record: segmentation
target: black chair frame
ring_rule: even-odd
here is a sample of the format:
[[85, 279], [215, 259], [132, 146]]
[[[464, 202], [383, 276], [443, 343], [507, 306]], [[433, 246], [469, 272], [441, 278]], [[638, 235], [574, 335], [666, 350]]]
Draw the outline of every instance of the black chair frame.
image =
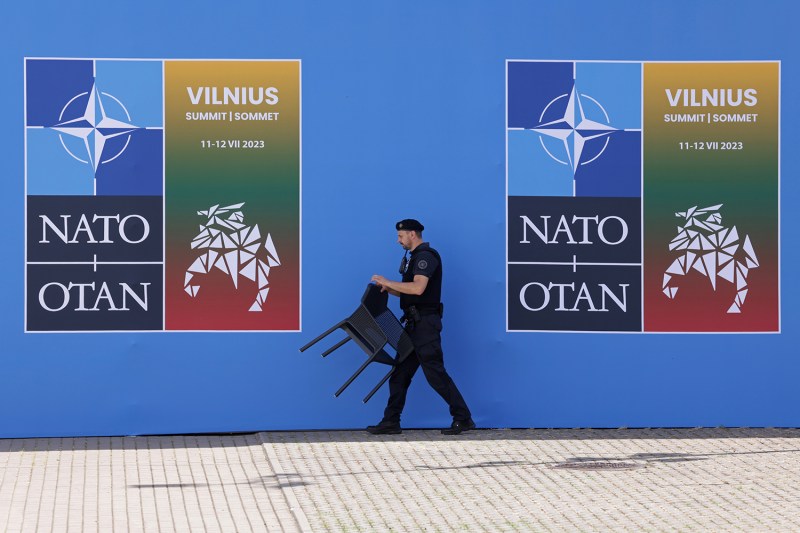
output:
[[[388, 365], [392, 368], [367, 395], [362, 401], [366, 403], [390, 377], [399, 363], [414, 352], [413, 343], [395, 315], [388, 309], [388, 293], [382, 291], [375, 284], [369, 284], [361, 298], [361, 304], [350, 316], [339, 322], [299, 349], [301, 353], [338, 329], [342, 329], [347, 336], [323, 352], [320, 356], [325, 357], [351, 340], [369, 356], [356, 371], [335, 393], [336, 398], [361, 374], [368, 365], [374, 362]], [[386, 350], [387, 345], [393, 349], [395, 356], [390, 355]]]

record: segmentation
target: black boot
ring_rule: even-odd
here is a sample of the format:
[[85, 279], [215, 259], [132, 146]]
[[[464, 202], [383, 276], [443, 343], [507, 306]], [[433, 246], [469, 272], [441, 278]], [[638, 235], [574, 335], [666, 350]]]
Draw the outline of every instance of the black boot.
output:
[[382, 421], [377, 425], [372, 425], [367, 427], [366, 430], [368, 432], [375, 435], [384, 435], [401, 434], [402, 430], [400, 424], [393, 422]]
[[473, 420], [471, 418], [465, 421], [453, 421], [450, 428], [441, 429], [441, 433], [445, 435], [458, 435], [466, 431], [474, 429], [476, 426]]

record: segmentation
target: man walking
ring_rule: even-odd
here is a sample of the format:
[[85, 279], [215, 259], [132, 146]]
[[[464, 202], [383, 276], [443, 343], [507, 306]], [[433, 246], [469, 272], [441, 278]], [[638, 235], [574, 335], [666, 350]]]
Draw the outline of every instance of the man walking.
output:
[[471, 414], [461, 394], [444, 367], [440, 333], [442, 328], [441, 320], [443, 307], [441, 301], [442, 265], [439, 253], [422, 240], [423, 225], [415, 219], [405, 219], [396, 224], [398, 243], [411, 255], [407, 261], [405, 257], [401, 266], [402, 282], [391, 281], [380, 275], [374, 275], [371, 280], [390, 294], [400, 297], [400, 306], [404, 313], [402, 319], [405, 323], [405, 328], [414, 345], [415, 353], [408, 357], [396, 368], [389, 381], [389, 397], [382, 421], [377, 425], [368, 427], [367, 431], [373, 434], [401, 434], [400, 418], [412, 378], [420, 366], [429, 384], [448, 403], [453, 421], [450, 427], [442, 430], [442, 434], [457, 435], [475, 427]]

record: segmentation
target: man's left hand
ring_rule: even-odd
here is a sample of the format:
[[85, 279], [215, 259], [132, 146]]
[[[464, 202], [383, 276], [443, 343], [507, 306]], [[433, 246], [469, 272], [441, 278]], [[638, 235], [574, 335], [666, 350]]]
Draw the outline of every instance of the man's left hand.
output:
[[378, 275], [377, 274], [372, 276], [371, 281], [375, 283], [380, 287], [382, 292], [388, 291], [386, 285], [388, 281], [384, 276]]

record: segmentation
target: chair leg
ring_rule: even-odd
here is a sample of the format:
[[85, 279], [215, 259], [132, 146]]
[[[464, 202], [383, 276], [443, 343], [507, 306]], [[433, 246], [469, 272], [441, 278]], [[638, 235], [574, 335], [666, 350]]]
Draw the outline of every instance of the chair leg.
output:
[[381, 387], [390, 377], [393, 373], [396, 367], [392, 367], [390, 370], [372, 390], [368, 394], [362, 401], [363, 403], [367, 403], [371, 398]]
[[343, 325], [345, 321], [341, 321], [305, 345], [298, 350], [301, 352], [303, 352], [334, 331]]
[[374, 354], [369, 357], [366, 360], [358, 369], [339, 389], [335, 394], [335, 397], [337, 397], [353, 382], [355, 378], [359, 376], [366, 367], [374, 360], [375, 354]]
[[334, 351], [342, 346], [350, 340], [351, 340], [349, 336], [348, 336], [321, 354], [321, 357], [325, 357]]

